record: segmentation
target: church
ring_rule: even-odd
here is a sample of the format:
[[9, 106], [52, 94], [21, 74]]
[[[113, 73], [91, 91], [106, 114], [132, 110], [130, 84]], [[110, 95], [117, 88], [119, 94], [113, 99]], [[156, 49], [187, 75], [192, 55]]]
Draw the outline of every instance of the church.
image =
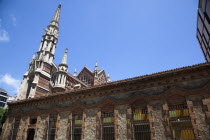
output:
[[83, 88], [97, 85], [109, 82], [109, 76], [106, 75], [104, 70], [98, 70], [98, 64], [95, 65], [94, 71], [92, 71], [85, 66], [77, 76], [76, 68], [72, 76], [68, 71], [68, 66], [67, 61], [68, 49], [65, 50], [63, 58], [61, 62], [58, 66], [53, 62], [57, 41], [58, 43], [59, 23], [61, 5], [59, 5], [54, 16], [52, 20], [48, 26], [42, 38], [39, 50], [35, 54], [32, 59], [29, 65], [29, 69], [27, 71], [24, 75], [24, 78], [20, 87], [18, 95], [19, 100], [30, 98], [43, 96], [55, 92], [61, 92], [67, 90], [71, 90]]
[[145, 75], [118, 81], [110, 82], [110, 78], [103, 69], [99, 71], [97, 62], [93, 71], [92, 71], [85, 66], [77, 76], [76, 69], [73, 75], [68, 72], [68, 62], [67, 64], [68, 49], [65, 50], [61, 64], [57, 65], [53, 62], [57, 41], [58, 43], [59, 23], [61, 5], [59, 5], [52, 20], [45, 31], [39, 49], [30, 62], [29, 67], [23, 78], [18, 95], [18, 100], [13, 102], [9, 103], [9, 112], [0, 137], [1, 140], [209, 140], [210, 136], [210, 63], [208, 62], [147, 75]]

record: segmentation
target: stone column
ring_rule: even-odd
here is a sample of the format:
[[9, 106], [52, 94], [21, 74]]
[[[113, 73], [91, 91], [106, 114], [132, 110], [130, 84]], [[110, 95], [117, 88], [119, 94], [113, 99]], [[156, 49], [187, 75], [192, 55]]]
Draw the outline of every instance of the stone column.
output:
[[70, 112], [63, 112], [61, 113], [60, 113], [58, 117], [57, 128], [57, 140], [67, 140], [67, 136], [70, 134], [68, 134], [69, 120]]
[[163, 112], [163, 103], [157, 101], [153, 101], [155, 102], [152, 102], [148, 105], [149, 119], [151, 126], [151, 136], [152, 140], [166, 140], [166, 134], [164, 125]]
[[200, 97], [189, 97], [188, 102], [187, 100], [187, 104], [189, 109], [190, 116], [192, 121], [192, 123], [196, 137], [196, 139], [201, 140], [209, 140], [210, 136], [209, 127], [207, 123], [206, 124], [206, 119], [205, 112], [203, 110], [202, 98], [201, 100]]
[[133, 140], [134, 138], [133, 139], [132, 126], [132, 120], [133, 122], [132, 113], [132, 109], [130, 105], [127, 110], [127, 139], [129, 140]]
[[172, 133], [170, 129], [170, 125], [169, 114], [169, 108], [167, 103], [163, 104], [163, 114], [164, 120], [166, 123], [165, 124], [166, 134], [167, 140], [172, 140], [173, 138]]
[[204, 110], [205, 112], [206, 117], [206, 121], [209, 127], [210, 127], [210, 98], [206, 98], [202, 100], [203, 104], [205, 108]]
[[90, 110], [85, 110], [84, 113], [85, 113], [84, 126], [84, 136], [83, 140], [96, 140], [96, 128], [97, 124], [96, 126], [97, 120], [97, 114], [99, 111], [99, 109], [88, 109]]
[[68, 122], [67, 127], [68, 125], [67, 130], [67, 139], [70, 140], [72, 139], [72, 113], [70, 113], [69, 116]]
[[0, 139], [2, 140], [6, 140], [11, 139], [12, 135], [13, 128], [14, 122], [15, 119], [11, 117], [8, 117], [5, 122], [3, 126], [2, 133]]
[[101, 130], [102, 132], [101, 127], [102, 124], [101, 119], [101, 111], [99, 111], [97, 112], [96, 121], [96, 140], [101, 140], [102, 139], [101, 136]]
[[49, 120], [49, 116], [45, 114], [44, 116], [44, 114], [42, 115], [37, 117], [37, 121], [35, 135], [34, 140], [45, 140], [47, 137], [48, 124]]
[[127, 109], [131, 107], [128, 105], [118, 105], [120, 106], [115, 106], [114, 112], [115, 116], [114, 114], [115, 118], [115, 139], [118, 140], [125, 140], [129, 139], [127, 137], [127, 130], [128, 132], [127, 125]]
[[22, 116], [22, 118], [21, 118], [19, 127], [17, 135], [17, 140], [25, 140], [26, 138], [28, 124], [29, 118], [30, 117]]

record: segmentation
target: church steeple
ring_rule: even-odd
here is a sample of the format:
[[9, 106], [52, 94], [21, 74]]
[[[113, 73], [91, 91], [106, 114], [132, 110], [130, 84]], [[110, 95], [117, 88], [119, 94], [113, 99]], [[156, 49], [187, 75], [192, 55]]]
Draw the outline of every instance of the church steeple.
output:
[[49, 64], [51, 64], [54, 58], [55, 51], [56, 45], [58, 41], [59, 26], [58, 28], [60, 16], [61, 5], [59, 5], [53, 17], [53, 18], [50, 23], [45, 30], [45, 32], [42, 39], [39, 50], [37, 53], [38, 55], [38, 59], [43, 61]]
[[52, 21], [51, 21], [49, 26], [54, 26], [58, 28], [60, 16], [61, 5], [60, 3], [56, 11], [56, 12], [53, 17]]
[[[41, 96], [40, 91], [44, 91], [46, 93], [45, 94], [50, 92], [50, 89], [48, 85], [49, 85], [51, 77], [51, 72], [55, 69], [53, 63], [56, 46], [58, 41], [59, 26], [59, 24], [61, 5], [59, 5], [50, 23], [45, 30], [45, 32], [42, 38], [40, 45], [40, 47], [37, 53], [37, 57], [33, 59], [33, 66], [30, 62], [30, 66], [27, 72], [24, 76], [24, 79], [22, 83], [18, 94], [18, 98], [21, 99], [32, 98], [36, 96]], [[63, 70], [67, 73], [67, 65], [65, 65], [66, 69]], [[65, 80], [61, 81], [64, 82], [64, 81]]]

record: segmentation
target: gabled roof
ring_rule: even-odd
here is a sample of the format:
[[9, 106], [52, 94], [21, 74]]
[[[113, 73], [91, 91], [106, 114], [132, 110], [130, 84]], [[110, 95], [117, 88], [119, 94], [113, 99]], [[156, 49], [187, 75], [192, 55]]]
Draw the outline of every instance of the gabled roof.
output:
[[85, 66], [84, 67], [80, 72], [78, 75], [78, 76], [84, 71], [86, 71], [92, 75], [93, 75], [93, 72]]
[[104, 69], [103, 69], [99, 71], [98, 75], [100, 75], [104, 74], [106, 78], [106, 75]]
[[88, 85], [83, 82], [76, 77], [72, 75], [69, 73], [68, 74], [69, 78], [70, 77], [79, 83], [80, 83], [86, 87], [88, 87]]

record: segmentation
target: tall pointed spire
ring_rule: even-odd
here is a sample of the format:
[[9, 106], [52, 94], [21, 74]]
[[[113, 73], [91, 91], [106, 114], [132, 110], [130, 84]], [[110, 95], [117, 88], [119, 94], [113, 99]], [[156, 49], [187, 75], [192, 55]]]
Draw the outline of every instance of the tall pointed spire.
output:
[[63, 58], [61, 62], [61, 64], [63, 64], [67, 65], [67, 58], [68, 48], [66, 48], [65, 51]]
[[52, 26], [56, 26], [58, 28], [60, 16], [61, 4], [59, 4], [58, 9], [57, 7], [56, 13], [55, 13], [51, 22], [49, 26], [51, 25]]

